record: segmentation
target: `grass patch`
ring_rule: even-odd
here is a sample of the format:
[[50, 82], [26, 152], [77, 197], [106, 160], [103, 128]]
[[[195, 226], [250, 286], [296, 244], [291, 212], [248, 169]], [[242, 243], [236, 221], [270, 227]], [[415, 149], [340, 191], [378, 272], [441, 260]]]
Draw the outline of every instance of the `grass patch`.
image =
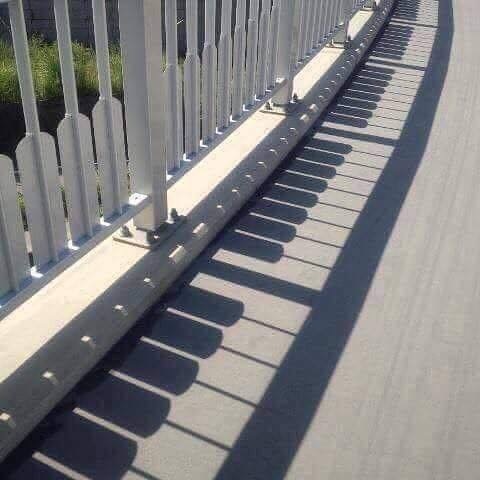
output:
[[[34, 36], [29, 41], [30, 54], [35, 91], [38, 100], [43, 101], [62, 97], [62, 89], [61, 74], [57, 43], [48, 42], [38, 36]], [[79, 96], [98, 94], [98, 83], [95, 50], [74, 41], [73, 46], [73, 53], [78, 92]], [[21, 103], [20, 91], [13, 48], [8, 42], [0, 39], [0, 103]], [[110, 50], [111, 76], [114, 95], [121, 95], [123, 86], [121, 59], [120, 49], [118, 45], [111, 45]]]

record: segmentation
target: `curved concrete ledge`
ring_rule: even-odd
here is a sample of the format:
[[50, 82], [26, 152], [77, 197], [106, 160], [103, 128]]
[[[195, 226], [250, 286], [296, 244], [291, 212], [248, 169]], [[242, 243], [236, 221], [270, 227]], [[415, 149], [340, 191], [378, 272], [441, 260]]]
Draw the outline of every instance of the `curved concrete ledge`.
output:
[[359, 11], [351, 23], [352, 41], [351, 49], [326, 48], [310, 60], [295, 79], [295, 91], [303, 101], [295, 113], [287, 117], [257, 112], [169, 190], [169, 203], [188, 219], [160, 249], [151, 252], [107, 239], [3, 320], [0, 327], [0, 462], [75, 385], [159, 298], [201, 252], [268, 177], [314, 124], [356, 67], [387, 18], [395, 0], [384, 0], [375, 12]]

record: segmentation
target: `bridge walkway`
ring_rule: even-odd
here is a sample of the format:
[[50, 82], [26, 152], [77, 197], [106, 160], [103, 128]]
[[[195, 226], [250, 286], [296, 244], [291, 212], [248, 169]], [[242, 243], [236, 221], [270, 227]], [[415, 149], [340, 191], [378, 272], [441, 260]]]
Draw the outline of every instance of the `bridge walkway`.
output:
[[167, 297], [119, 344], [111, 354], [9, 459], [4, 479], [60, 479], [69, 478], [175, 480], [227, 479], [364, 480], [480, 479], [480, 274], [480, 65], [477, 41], [480, 29], [477, 0], [399, 0], [394, 16], [360, 68], [324, 118], [259, 193], [200, 258]]

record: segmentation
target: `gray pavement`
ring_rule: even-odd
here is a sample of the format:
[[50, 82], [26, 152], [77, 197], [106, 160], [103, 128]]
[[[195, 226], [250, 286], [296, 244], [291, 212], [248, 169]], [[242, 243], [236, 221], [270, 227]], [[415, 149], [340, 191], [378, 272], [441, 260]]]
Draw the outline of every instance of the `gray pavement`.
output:
[[476, 40], [480, 31], [478, 0], [400, 0], [392, 20], [362, 66], [323, 120], [263, 189], [187, 273], [168, 298], [142, 321], [44, 424], [8, 460], [2, 478], [23, 479], [62, 479], [69, 478], [173, 480], [290, 479], [329, 480], [472, 480], [480, 478], [480, 293], [479, 289], [480, 255], [480, 57]]

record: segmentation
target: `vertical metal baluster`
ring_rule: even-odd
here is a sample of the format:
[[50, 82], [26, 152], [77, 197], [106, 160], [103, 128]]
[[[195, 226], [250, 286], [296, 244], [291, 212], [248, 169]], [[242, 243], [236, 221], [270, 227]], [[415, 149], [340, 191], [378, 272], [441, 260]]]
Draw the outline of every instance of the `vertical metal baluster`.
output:
[[178, 50], [177, 27], [177, 0], [169, 0], [165, 2], [165, 18], [166, 55], [165, 82], [165, 95], [166, 123], [167, 133], [166, 138], [167, 160], [167, 170], [170, 171], [180, 167], [183, 153], [179, 147], [180, 125], [181, 112], [179, 112], [178, 91], [179, 74], [178, 67]]
[[337, 0], [336, 3], [335, 7], [334, 22], [334, 28], [336, 28], [340, 26], [341, 16], [343, 4], [343, 0]]
[[323, 4], [322, 25], [322, 35], [320, 39], [320, 43], [324, 43], [327, 41], [329, 33], [330, 33], [329, 28], [329, 14], [331, 6], [331, 4], [333, 0], [323, 0], [324, 6]]
[[314, 35], [316, 18], [317, 14], [318, 0], [311, 0], [311, 5], [309, 15], [308, 33], [307, 44], [307, 54], [310, 54], [314, 48]]
[[218, 107], [217, 111], [218, 121], [218, 128], [223, 129], [228, 127], [230, 123], [231, 101], [232, 73], [232, 40], [231, 36], [232, 24], [232, 0], [222, 0], [221, 23], [221, 33], [218, 46]]
[[246, 45], [246, 32], [245, 28], [246, 6], [246, 0], [237, 0], [236, 17], [234, 36], [233, 68], [232, 79], [232, 117], [237, 118], [241, 116], [243, 112], [244, 98], [245, 63]]
[[279, 38], [279, 28], [280, 0], [273, 0], [273, 4], [271, 12], [269, 35], [268, 47], [267, 70], [267, 88], [274, 88], [276, 83], [277, 78], [276, 76], [278, 52]]
[[314, 38], [316, 46], [322, 44], [324, 35], [324, 23], [326, 3], [327, 0], [318, 0], [319, 4], [317, 11], [316, 27], [315, 32], [315, 36]]
[[58, 139], [64, 179], [71, 236], [73, 243], [86, 236], [93, 237], [94, 229], [99, 223], [99, 212], [94, 163], [93, 145], [90, 120], [79, 113], [77, 90], [74, 68], [69, 16], [67, 0], [54, 0], [54, 5], [60, 63], [66, 114], [58, 128]]
[[298, 0], [298, 3], [296, 7], [299, 15], [298, 30], [298, 37], [297, 58], [297, 62], [300, 62], [303, 58], [303, 45], [305, 14], [305, 4], [307, 0]]
[[113, 98], [111, 79], [110, 58], [108, 46], [108, 37], [105, 0], [93, 0], [92, 4], [93, 10], [94, 28], [99, 88], [99, 100], [93, 110], [92, 115], [95, 137], [95, 142], [101, 187], [103, 216], [107, 219], [113, 215], [121, 215], [124, 207], [128, 202], [127, 170], [124, 139], [124, 131], [122, 105], [117, 99]]
[[348, 35], [349, 25], [352, 14], [354, 10], [353, 5], [353, 0], [342, 0], [341, 5], [339, 16], [339, 31], [337, 35], [339, 41], [345, 45], [348, 40]]
[[12, 39], [14, 47], [26, 129], [26, 136], [19, 144], [16, 151], [16, 155], [21, 174], [33, 254], [36, 265], [40, 267], [52, 261], [58, 261], [60, 253], [66, 249], [67, 241], [63, 205], [59, 182], [56, 151], [54, 141], [52, 137], [40, 131], [40, 127], [34, 90], [23, 9], [21, 0], [10, 0], [8, 5], [12, 32]]
[[335, 31], [337, 24], [337, 17], [338, 5], [340, 0], [334, 0], [333, 2], [331, 14], [331, 31]]
[[267, 87], [267, 75], [269, 40], [270, 20], [271, 0], [262, 0], [262, 7], [260, 16], [259, 29], [258, 59], [257, 66], [257, 77], [256, 94], [258, 98], [264, 97]]
[[198, 54], [198, 0], [186, 0], [186, 22], [187, 50], [184, 65], [184, 87], [185, 109], [185, 148], [186, 156], [196, 155], [199, 151], [200, 143], [200, 60]]
[[313, 0], [304, 0], [303, 8], [302, 27], [302, 35], [300, 49], [301, 53], [301, 57], [303, 60], [307, 56], [308, 50], [308, 45], [309, 25], [311, 5]]
[[202, 137], [205, 144], [215, 139], [216, 129], [216, 106], [217, 52], [215, 42], [215, 35], [216, 31], [215, 27], [216, 13], [216, 0], [205, 0], [205, 40], [202, 58]]
[[255, 88], [257, 64], [258, 48], [258, 26], [259, 4], [259, 0], [250, 0], [250, 5], [247, 38], [247, 49], [245, 91], [245, 105], [249, 107], [255, 103]]
[[10, 158], [0, 155], [0, 298], [11, 291], [19, 292], [21, 284], [29, 275], [29, 265], [24, 232], [18, 200], [17, 188], [13, 170], [13, 164]]
[[338, 0], [330, 0], [328, 7], [327, 29], [327, 36], [331, 36], [333, 32], [335, 26], [334, 24], [335, 4]]

